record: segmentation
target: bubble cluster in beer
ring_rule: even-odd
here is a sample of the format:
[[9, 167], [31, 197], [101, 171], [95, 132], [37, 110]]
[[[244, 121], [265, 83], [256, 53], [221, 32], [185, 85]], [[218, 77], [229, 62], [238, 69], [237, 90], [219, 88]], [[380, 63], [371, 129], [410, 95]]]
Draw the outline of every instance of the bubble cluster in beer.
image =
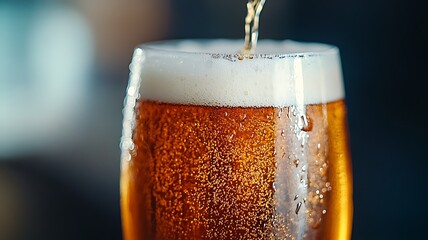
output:
[[328, 203], [332, 188], [328, 178], [329, 165], [327, 157], [328, 148], [327, 109], [344, 106], [342, 102], [319, 105], [307, 105], [305, 115], [312, 123], [311, 129], [303, 127], [296, 129], [301, 117], [299, 110], [288, 108], [242, 108], [191, 106], [158, 103], [150, 101], [140, 101], [137, 106], [137, 114], [133, 140], [135, 145], [129, 166], [124, 170], [128, 180], [125, 194], [127, 198], [126, 209], [132, 222], [142, 224], [133, 226], [135, 232], [140, 231], [140, 236], [153, 236], [146, 239], [314, 239], [319, 232], [333, 223], [323, 224], [323, 218], [329, 214]]

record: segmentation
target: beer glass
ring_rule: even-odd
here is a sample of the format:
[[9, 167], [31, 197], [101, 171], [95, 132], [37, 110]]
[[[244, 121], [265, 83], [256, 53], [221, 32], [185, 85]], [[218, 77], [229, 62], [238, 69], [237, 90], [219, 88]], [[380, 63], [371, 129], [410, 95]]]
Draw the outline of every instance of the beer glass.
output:
[[136, 48], [130, 69], [131, 73], [125, 101], [123, 128], [121, 166], [121, 205], [124, 236], [126, 240], [145, 239], [350, 239], [352, 224], [352, 180], [343, 85], [339, 52], [336, 47], [323, 44], [264, 40], [260, 41], [255, 54], [242, 55], [236, 52], [243, 44], [238, 40], [179, 40], [145, 44]]

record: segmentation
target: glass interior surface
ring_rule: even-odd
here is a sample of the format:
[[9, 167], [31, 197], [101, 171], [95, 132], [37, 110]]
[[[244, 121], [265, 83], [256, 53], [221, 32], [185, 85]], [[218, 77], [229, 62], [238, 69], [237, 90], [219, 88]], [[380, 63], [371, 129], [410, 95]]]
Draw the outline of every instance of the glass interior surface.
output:
[[131, 72], [125, 100], [121, 160], [121, 203], [124, 238], [128, 239], [350, 239], [352, 220], [352, 180], [343, 85], [339, 52], [336, 47], [324, 44], [266, 40], [260, 40], [255, 54], [239, 54], [243, 40], [179, 40], [145, 44], [136, 48], [130, 68]]

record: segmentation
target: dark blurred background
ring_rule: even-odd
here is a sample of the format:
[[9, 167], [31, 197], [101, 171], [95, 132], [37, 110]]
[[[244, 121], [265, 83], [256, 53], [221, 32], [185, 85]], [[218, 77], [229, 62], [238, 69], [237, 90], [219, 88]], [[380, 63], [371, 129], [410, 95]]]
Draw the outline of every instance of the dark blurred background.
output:
[[[122, 105], [128, 78], [128, 67], [134, 46], [147, 41], [176, 38], [243, 38], [243, 21], [245, 14], [245, 0], [188, 1], [147, 0], [0, 0], [0, 239], [121, 239], [119, 199], [119, 142], [121, 131]], [[346, 88], [353, 163], [355, 213], [354, 218], [353, 239], [423, 239], [427, 212], [426, 200], [428, 196], [425, 186], [428, 166], [427, 142], [428, 79], [426, 70], [428, 62], [428, 25], [426, 7], [423, 1], [379, 0], [375, 1], [311, 0], [268, 0], [261, 18], [261, 38], [286, 39], [323, 42], [337, 45], [341, 51]]]

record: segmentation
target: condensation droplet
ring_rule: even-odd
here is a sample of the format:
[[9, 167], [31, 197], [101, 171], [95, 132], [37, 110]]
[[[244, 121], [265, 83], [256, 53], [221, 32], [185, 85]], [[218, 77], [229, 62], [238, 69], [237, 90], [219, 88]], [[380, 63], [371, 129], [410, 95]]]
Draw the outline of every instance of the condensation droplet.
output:
[[298, 214], [300, 209], [302, 205], [302, 204], [303, 203], [299, 202], [296, 207], [295, 213]]
[[312, 131], [313, 128], [312, 119], [304, 115], [302, 116], [301, 117], [303, 121], [303, 125], [301, 129], [302, 131], [307, 132]]
[[123, 150], [129, 150], [130, 145], [130, 141], [126, 140], [124, 142], [123, 140], [120, 144], [120, 148]]
[[283, 112], [283, 108], [280, 108], [277, 115], [278, 118], [281, 118]]
[[129, 96], [134, 96], [134, 95], [136, 92], [136, 88], [133, 86], [131, 86], [129, 87], [127, 92]]
[[[321, 144], [319, 143], [317, 144], [316, 155], [320, 157], [322, 152], [321, 151]], [[318, 160], [317, 161], [318, 163]]]
[[298, 199], [299, 195], [295, 195], [294, 200], [294, 201]]
[[297, 159], [296, 159], [293, 161], [295, 166], [298, 167], [300, 161]]
[[323, 215], [326, 214], [327, 211], [324, 209], [322, 212]]
[[132, 142], [131, 142], [129, 147], [129, 151], [130, 149], [131, 151], [135, 149], [135, 144]]

